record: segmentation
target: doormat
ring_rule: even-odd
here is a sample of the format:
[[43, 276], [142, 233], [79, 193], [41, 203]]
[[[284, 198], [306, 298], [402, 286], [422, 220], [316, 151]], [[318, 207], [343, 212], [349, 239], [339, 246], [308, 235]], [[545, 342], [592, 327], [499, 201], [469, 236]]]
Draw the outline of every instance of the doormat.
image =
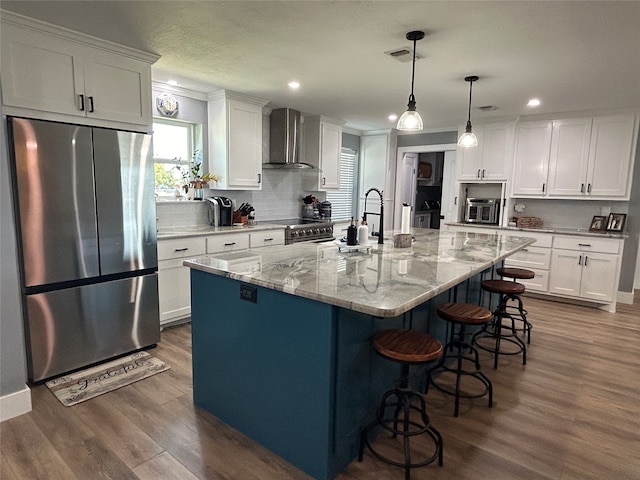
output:
[[84, 401], [117, 389], [156, 374], [171, 369], [165, 363], [153, 357], [146, 352], [137, 352], [130, 355], [83, 370], [57, 378], [46, 383], [48, 387], [64, 406], [71, 406]]

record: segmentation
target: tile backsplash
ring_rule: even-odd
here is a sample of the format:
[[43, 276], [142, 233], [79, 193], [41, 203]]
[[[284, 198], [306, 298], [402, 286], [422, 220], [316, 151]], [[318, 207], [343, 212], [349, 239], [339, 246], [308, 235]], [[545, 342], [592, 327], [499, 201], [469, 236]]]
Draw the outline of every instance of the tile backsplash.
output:
[[[237, 190], [239, 191], [207, 189], [204, 196], [225, 196], [235, 201], [236, 207], [246, 202], [251, 204], [255, 208], [257, 221], [300, 218], [302, 198], [309, 194], [316, 196], [320, 201], [325, 199], [323, 192], [304, 192], [303, 187], [303, 171], [294, 169], [264, 169], [262, 190]], [[200, 201], [172, 201], [164, 202], [160, 201], [156, 203], [158, 228], [165, 228], [198, 225], [203, 225], [207, 223], [207, 204]]]
[[513, 211], [509, 212], [509, 219], [515, 215], [540, 217], [543, 221], [545, 227], [566, 228], [588, 228], [594, 215], [601, 215], [608, 210], [614, 213], [628, 213], [628, 202], [620, 202], [589, 200], [564, 200], [542, 199], [521, 199], [514, 199], [513, 203], [525, 204], [525, 210], [520, 214]]

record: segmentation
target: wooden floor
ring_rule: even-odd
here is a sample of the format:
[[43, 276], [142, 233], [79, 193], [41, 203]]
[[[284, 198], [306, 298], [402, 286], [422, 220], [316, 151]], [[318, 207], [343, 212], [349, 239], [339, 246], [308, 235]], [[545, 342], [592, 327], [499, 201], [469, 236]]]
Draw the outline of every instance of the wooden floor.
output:
[[[526, 366], [521, 365], [519, 357], [502, 357], [498, 370], [492, 370], [489, 357], [484, 358], [485, 371], [494, 383], [495, 407], [488, 409], [484, 398], [462, 403], [460, 417], [454, 419], [452, 399], [432, 390], [426, 397], [432, 421], [444, 436], [444, 467], [433, 464], [413, 471], [412, 479], [509, 480], [519, 479], [602, 480], [640, 479], [640, 295], [633, 306], [618, 304], [618, 313], [529, 298], [525, 301], [534, 327]], [[164, 330], [161, 344], [150, 353], [168, 363], [172, 369], [118, 390], [71, 407], [63, 407], [44, 385], [32, 389], [33, 412], [1, 423], [1, 480], [26, 479], [148, 479], [152, 480], [229, 479], [309, 479], [303, 473], [192, 404], [189, 324]], [[385, 465], [367, 453], [362, 463], [354, 461], [338, 479], [403, 479], [403, 470]]]

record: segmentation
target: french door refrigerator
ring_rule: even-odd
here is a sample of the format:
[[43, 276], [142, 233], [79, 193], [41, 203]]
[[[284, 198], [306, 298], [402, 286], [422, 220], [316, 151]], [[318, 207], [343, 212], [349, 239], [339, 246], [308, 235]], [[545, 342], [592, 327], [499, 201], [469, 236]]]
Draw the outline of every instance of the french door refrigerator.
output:
[[19, 260], [28, 359], [29, 379], [36, 382], [157, 343], [160, 339], [158, 298], [155, 202], [151, 136], [145, 134], [11, 117], [8, 122]]

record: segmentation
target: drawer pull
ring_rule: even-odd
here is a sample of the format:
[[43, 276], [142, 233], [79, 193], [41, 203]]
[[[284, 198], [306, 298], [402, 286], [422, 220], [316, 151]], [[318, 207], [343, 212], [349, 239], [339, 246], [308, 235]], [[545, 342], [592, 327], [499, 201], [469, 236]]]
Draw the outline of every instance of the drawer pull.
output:
[[579, 243], [578, 245], [582, 247], [591, 247], [591, 244], [587, 244]]
[[275, 239], [273, 238], [266, 238], [265, 237], [264, 242], [272, 241]]
[[230, 243], [225, 243], [224, 246], [232, 246], [236, 244], [236, 242], [228, 242]]
[[173, 251], [176, 252], [183, 252], [188, 250], [188, 247], [183, 247], [185, 248], [177, 248]]

